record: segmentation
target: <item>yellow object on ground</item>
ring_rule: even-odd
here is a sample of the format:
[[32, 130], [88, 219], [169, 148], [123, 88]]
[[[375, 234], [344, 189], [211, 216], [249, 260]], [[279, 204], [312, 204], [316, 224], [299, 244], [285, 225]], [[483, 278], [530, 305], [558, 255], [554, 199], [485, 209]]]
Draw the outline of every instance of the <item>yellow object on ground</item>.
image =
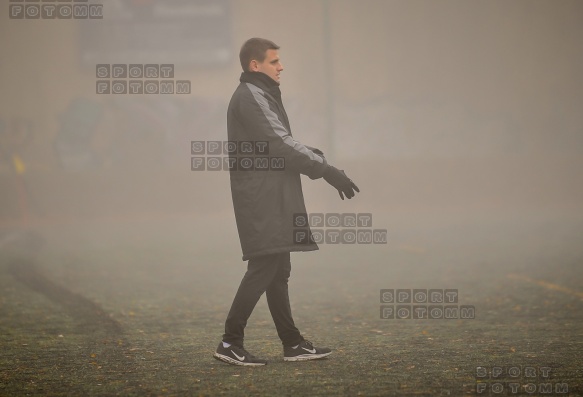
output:
[[26, 168], [23, 161], [22, 160], [17, 154], [14, 154], [13, 157], [13, 162], [15, 170], [17, 174], [24, 174], [26, 169]]

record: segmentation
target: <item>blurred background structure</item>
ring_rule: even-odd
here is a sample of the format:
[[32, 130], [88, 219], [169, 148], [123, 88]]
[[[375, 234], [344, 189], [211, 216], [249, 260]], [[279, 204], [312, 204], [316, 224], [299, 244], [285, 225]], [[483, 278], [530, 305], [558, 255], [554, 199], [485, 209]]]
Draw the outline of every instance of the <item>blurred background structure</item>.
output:
[[[10, 19], [8, 3], [1, 7], [0, 118], [0, 183], [2, 187], [0, 223], [19, 223], [25, 210], [29, 221], [103, 215], [131, 211], [197, 211], [210, 205], [229, 209], [228, 175], [204, 175], [189, 172], [190, 140], [226, 140], [225, 109], [239, 77], [238, 47], [250, 36], [268, 37], [278, 43], [284, 67], [282, 88], [296, 140], [319, 148], [362, 185], [371, 200], [412, 202], [408, 193], [422, 189], [419, 205], [428, 206], [440, 198], [472, 202], [477, 189], [495, 201], [566, 205], [583, 202], [579, 174], [583, 149], [583, 52], [579, 41], [583, 37], [582, 4], [578, 1], [396, 1], [374, 0], [227, 1], [191, 0], [159, 1], [103, 0], [103, 19], [83, 20]], [[174, 63], [176, 78], [192, 82], [191, 95], [96, 95], [96, 64]], [[384, 182], [365, 185], [379, 177]]]
[[[0, 394], [13, 395], [311, 395], [461, 395], [475, 392], [477, 366], [526, 365], [552, 367], [554, 380], [567, 382], [573, 395], [583, 393], [581, 342], [583, 318], [583, 182], [583, 0], [89, 0], [90, 4], [103, 4], [103, 19], [12, 19], [7, 0], [0, 2], [0, 346]], [[252, 37], [269, 38], [281, 46], [283, 99], [296, 140], [320, 149], [361, 188], [353, 200], [340, 200], [336, 191], [322, 180], [302, 179], [309, 213], [372, 213], [373, 228], [388, 230], [386, 245], [320, 245], [320, 252], [293, 255], [290, 297], [298, 327], [317, 343], [334, 348], [334, 358], [301, 366], [285, 365], [264, 298], [250, 320], [246, 348], [272, 361], [262, 371], [245, 371], [217, 365], [212, 357], [236, 288], [246, 267], [241, 258], [227, 172], [191, 171], [191, 141], [226, 141], [226, 108], [242, 72], [237, 55], [243, 42]], [[459, 289], [460, 303], [476, 306], [475, 320], [388, 320], [379, 318], [379, 290], [395, 288]], [[97, 94], [97, 64], [174, 64], [176, 80], [190, 80], [190, 94]]]

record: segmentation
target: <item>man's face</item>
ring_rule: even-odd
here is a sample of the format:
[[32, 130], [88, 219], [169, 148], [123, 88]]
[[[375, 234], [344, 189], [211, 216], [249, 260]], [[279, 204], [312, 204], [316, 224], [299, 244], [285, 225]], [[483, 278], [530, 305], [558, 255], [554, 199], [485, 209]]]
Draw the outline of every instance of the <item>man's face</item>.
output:
[[280, 81], [280, 72], [283, 71], [283, 67], [280, 61], [278, 50], [268, 49], [266, 53], [266, 56], [263, 62], [259, 62], [253, 59], [250, 64], [250, 70], [254, 72], [261, 72], [269, 76], [275, 81], [279, 83]]

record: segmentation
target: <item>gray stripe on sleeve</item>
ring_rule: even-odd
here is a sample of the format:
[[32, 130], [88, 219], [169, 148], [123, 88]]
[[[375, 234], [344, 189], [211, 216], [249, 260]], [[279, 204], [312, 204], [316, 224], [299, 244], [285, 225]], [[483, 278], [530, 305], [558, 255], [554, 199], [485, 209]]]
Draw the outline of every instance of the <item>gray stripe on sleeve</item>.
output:
[[252, 84], [246, 83], [254, 98], [258, 103], [263, 112], [275, 133], [282, 138], [284, 142], [295, 150], [309, 157], [312, 160], [323, 164], [323, 159], [308, 149], [302, 144], [294, 140], [279, 119], [276, 113], [271, 110], [267, 101], [264, 95], [264, 91]]

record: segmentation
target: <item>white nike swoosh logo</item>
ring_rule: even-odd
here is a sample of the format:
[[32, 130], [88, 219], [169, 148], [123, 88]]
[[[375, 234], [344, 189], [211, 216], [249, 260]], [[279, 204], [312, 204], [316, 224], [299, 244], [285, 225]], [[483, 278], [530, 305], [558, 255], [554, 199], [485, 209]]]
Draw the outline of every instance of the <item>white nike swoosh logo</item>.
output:
[[244, 361], [245, 360], [245, 356], [239, 356], [234, 352], [231, 350], [231, 351], [240, 361]]
[[307, 349], [303, 347], [301, 348], [313, 354], [316, 353], [316, 349], [313, 349], [309, 350], [311, 349]]

